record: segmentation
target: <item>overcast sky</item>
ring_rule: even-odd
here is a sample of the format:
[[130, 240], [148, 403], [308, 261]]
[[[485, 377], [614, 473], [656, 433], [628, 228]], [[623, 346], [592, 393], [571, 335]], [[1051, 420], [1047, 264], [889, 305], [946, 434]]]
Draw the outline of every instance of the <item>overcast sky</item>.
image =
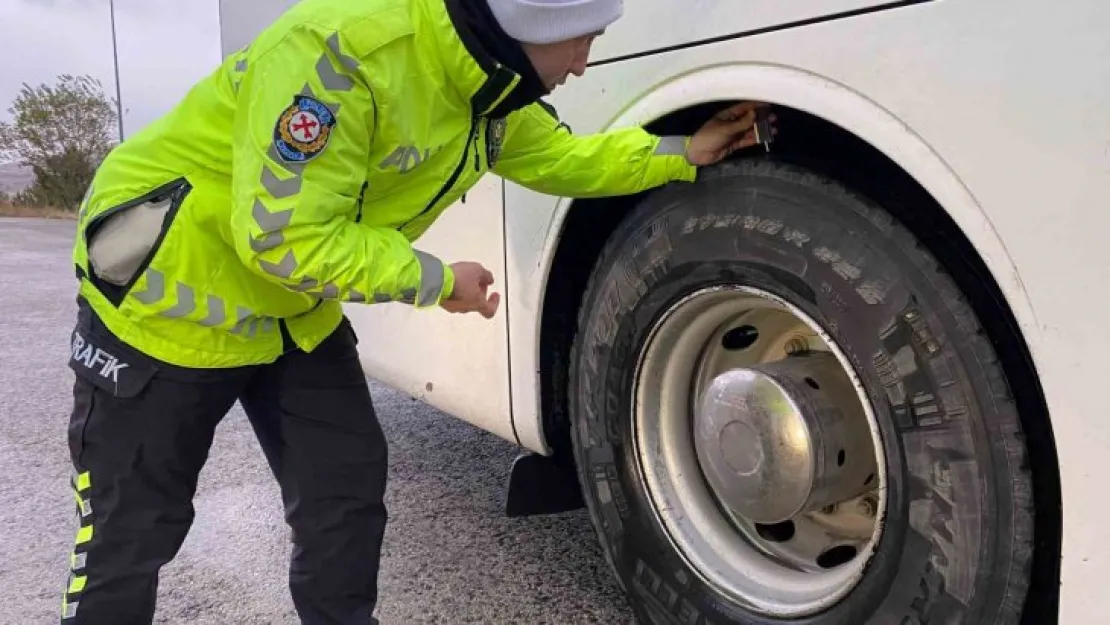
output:
[[[125, 135], [129, 135], [169, 110], [191, 85], [212, 71], [220, 62], [219, 16], [218, 0], [115, 0], [116, 21]], [[10, 119], [8, 109], [24, 82], [34, 85], [53, 82], [58, 74], [88, 74], [100, 79], [106, 94], [113, 99], [115, 94], [109, 0], [0, 0], [0, 22], [3, 26], [6, 53], [0, 67], [0, 119]]]

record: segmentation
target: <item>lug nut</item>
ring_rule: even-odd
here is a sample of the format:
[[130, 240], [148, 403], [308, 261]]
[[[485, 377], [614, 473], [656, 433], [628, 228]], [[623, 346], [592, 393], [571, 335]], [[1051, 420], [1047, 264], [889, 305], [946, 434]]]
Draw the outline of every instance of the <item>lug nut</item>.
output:
[[808, 342], [801, 338], [792, 338], [784, 345], [784, 350], [787, 355], [796, 355], [808, 351]]

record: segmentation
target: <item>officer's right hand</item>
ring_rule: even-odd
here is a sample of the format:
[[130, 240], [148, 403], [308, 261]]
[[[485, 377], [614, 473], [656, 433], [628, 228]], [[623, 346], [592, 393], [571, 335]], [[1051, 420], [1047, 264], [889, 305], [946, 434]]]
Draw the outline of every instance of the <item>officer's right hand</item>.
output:
[[447, 298], [441, 301], [441, 307], [452, 313], [462, 313], [477, 312], [488, 319], [493, 317], [497, 311], [500, 299], [500, 293], [487, 294], [488, 288], [495, 282], [492, 273], [480, 264], [473, 262], [458, 262], [451, 265], [455, 278], [452, 294]]

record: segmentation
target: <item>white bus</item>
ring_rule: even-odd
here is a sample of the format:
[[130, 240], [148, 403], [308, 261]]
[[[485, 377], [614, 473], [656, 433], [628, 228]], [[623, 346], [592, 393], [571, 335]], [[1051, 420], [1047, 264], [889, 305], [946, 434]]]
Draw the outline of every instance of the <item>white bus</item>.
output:
[[[540, 195], [491, 174], [428, 232], [418, 245], [448, 261], [477, 260], [493, 270], [504, 299], [495, 319], [415, 311], [404, 305], [350, 306], [368, 375], [522, 447], [510, 479], [508, 513], [536, 514], [588, 507], [607, 558], [642, 622], [691, 624], [1093, 624], [1109, 620], [1110, 529], [1105, 460], [1110, 458], [1110, 406], [1103, 357], [1110, 353], [1110, 260], [1110, 3], [1102, 1], [952, 0], [885, 2], [878, 0], [631, 0], [622, 19], [595, 43], [590, 69], [548, 99], [577, 135], [640, 123], [659, 133], [689, 133], [725, 104], [747, 100], [769, 102], [778, 116], [776, 140], [702, 171], [698, 180], [630, 197], [583, 201]], [[224, 54], [238, 48], [294, 0], [221, 1]]]

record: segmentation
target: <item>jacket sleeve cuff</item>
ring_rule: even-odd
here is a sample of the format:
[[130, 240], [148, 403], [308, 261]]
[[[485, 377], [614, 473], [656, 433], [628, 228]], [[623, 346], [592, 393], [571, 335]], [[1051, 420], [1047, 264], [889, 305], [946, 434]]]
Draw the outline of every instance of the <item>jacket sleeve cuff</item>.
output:
[[452, 267], [448, 264], [444, 262], [443, 277], [443, 287], [437, 305], [450, 297], [453, 293], [455, 281], [455, 276]]
[[692, 182], [696, 179], [697, 168], [689, 162], [687, 157], [691, 136], [670, 135], [657, 138], [652, 161], [661, 162], [665, 177], [670, 181], [677, 180]]
[[686, 156], [691, 137], [687, 136], [663, 136], [655, 138], [655, 147], [648, 164], [648, 180], [664, 183], [675, 181], [693, 182], [696, 178], [698, 168], [689, 162]]
[[674, 159], [672, 166], [671, 173], [672, 179], [687, 182], [695, 182], [699, 168], [689, 163], [684, 154], [682, 157], [670, 157]]
[[412, 249], [418, 264], [417, 284], [406, 289], [406, 295], [401, 301], [413, 305], [417, 308], [428, 308], [438, 306], [453, 290], [455, 278], [454, 273], [450, 266], [432, 254], [416, 249]]

